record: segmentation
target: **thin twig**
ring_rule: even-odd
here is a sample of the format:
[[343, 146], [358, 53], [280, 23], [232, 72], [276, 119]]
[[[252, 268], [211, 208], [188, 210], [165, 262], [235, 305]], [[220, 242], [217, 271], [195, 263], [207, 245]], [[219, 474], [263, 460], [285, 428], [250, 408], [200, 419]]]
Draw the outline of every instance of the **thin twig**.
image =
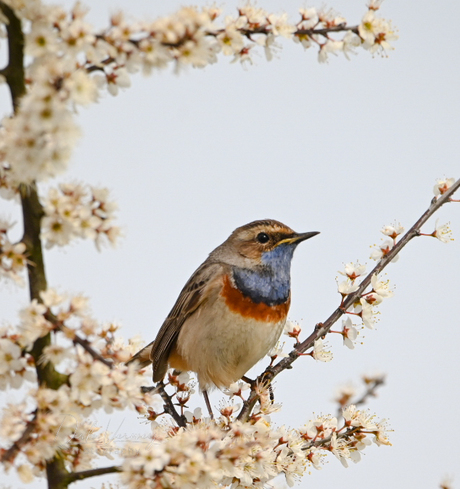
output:
[[118, 473], [122, 470], [120, 466], [110, 466], [108, 467], [99, 468], [95, 469], [91, 469], [83, 471], [71, 473], [65, 477], [67, 484], [77, 481], [96, 476], [104, 475], [107, 474]]
[[298, 29], [295, 33], [294, 31], [294, 36], [304, 36], [306, 35], [310, 37], [314, 35], [320, 35], [327, 38], [329, 33], [350, 31], [355, 33], [355, 34], [359, 35], [358, 26], [347, 27], [346, 24], [341, 24], [334, 27], [319, 29]]
[[[333, 433], [329, 436], [318, 440], [312, 441], [306, 446], [302, 447], [302, 450], [305, 451], [313, 447], [320, 447], [326, 445], [330, 443], [332, 439]], [[336, 435], [338, 439], [344, 438], [345, 439], [359, 432], [360, 432], [360, 427], [354, 427], [348, 429], [342, 433], [335, 431]]]
[[164, 411], [168, 414], [174, 419], [178, 426], [182, 427], [186, 427], [186, 420], [185, 416], [181, 416], [177, 411], [174, 406], [171, 396], [169, 396], [165, 389], [164, 383], [160, 382], [158, 385], [159, 392], [164, 402]]
[[37, 419], [38, 410], [36, 409], [33, 413], [34, 415], [32, 419], [28, 422], [26, 427], [20, 438], [13, 443], [12, 446], [3, 453], [0, 459], [2, 463], [6, 463], [13, 459], [20, 450], [23, 445], [28, 441], [35, 427]]
[[[285, 370], [291, 368], [292, 363], [303, 353], [314, 346], [315, 341], [327, 334], [333, 325], [362, 295], [365, 290], [369, 285], [373, 276], [381, 273], [385, 268], [401, 251], [413, 238], [420, 235], [420, 227], [443, 205], [450, 200], [451, 196], [457, 191], [460, 186], [460, 178], [442, 195], [438, 198], [433, 199], [430, 206], [409, 230], [379, 262], [361, 283], [356, 291], [348, 295], [341, 306], [337, 308], [325, 322], [317, 324], [314, 330], [307, 339], [300, 343], [290, 352], [288, 357], [283, 359], [277, 364], [266, 369], [258, 378], [260, 380], [269, 378], [271, 380]], [[250, 394], [244, 403], [237, 419], [246, 420], [249, 418], [252, 408], [259, 397], [252, 387]]]
[[59, 320], [48, 308], [44, 315], [45, 319], [50, 322], [54, 325], [56, 329], [64, 333], [68, 337], [72, 340], [75, 345], [77, 344], [81, 346], [95, 359], [99, 361], [104, 364], [110, 368], [113, 368], [113, 363], [104, 357], [93, 348], [88, 340], [82, 338], [72, 330], [65, 325], [63, 321]]

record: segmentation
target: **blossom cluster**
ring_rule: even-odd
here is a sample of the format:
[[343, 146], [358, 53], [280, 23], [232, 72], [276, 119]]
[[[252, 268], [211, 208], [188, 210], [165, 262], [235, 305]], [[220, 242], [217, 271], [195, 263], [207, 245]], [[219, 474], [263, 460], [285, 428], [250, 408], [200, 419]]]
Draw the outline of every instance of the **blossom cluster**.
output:
[[125, 366], [124, 362], [140, 347], [139, 342], [134, 340], [126, 344], [122, 338], [115, 335], [118, 326], [114, 324], [99, 325], [88, 313], [87, 300], [81, 296], [70, 297], [49, 289], [41, 294], [41, 302], [34, 301], [20, 313], [21, 322], [14, 332], [3, 331], [0, 335], [0, 385], [1, 389], [24, 386], [23, 381], [35, 381], [35, 360], [29, 352], [36, 339], [52, 332], [54, 341], [43, 348], [42, 354], [36, 361], [41, 368], [49, 364], [64, 380], [58, 388], [50, 389], [43, 386], [27, 390], [26, 401], [18, 404], [9, 404], [4, 408], [0, 426], [0, 435], [10, 444], [18, 440], [28, 427], [32, 427], [30, 435], [19, 449], [30, 465], [22, 467], [20, 472], [25, 479], [42, 473], [45, 467], [45, 461], [55, 456], [56, 451], [60, 450], [70, 471], [88, 469], [96, 455], [110, 456], [110, 441], [104, 433], [89, 442], [83, 431], [95, 432], [99, 428], [89, 425], [85, 419], [99, 408], [108, 413], [129, 408], [141, 411], [151, 402], [151, 396], [142, 392], [140, 387], [147, 382], [142, 372], [138, 372], [134, 365]]
[[282, 474], [291, 487], [308, 467], [321, 468], [324, 457], [331, 451], [346, 467], [349, 461], [358, 462], [361, 457], [360, 452], [373, 441], [377, 444], [389, 444], [385, 420], [377, 422], [374, 416], [348, 405], [343, 411], [343, 425], [339, 430], [337, 418], [329, 416], [318, 416], [299, 429], [289, 429], [284, 426], [276, 428], [269, 416], [260, 413], [252, 417], [250, 422], [245, 423], [232, 419], [228, 407], [223, 415], [214, 422], [196, 412], [184, 428], [176, 431], [167, 425], [154, 425], [151, 443], [147, 444], [130, 444], [125, 451], [128, 455], [122, 466], [122, 480], [129, 488], [186, 487], [201, 487], [230, 486], [234, 488], [255, 487], [266, 487], [267, 482]]
[[36, 379], [35, 371], [31, 367], [31, 357], [28, 353], [24, 353], [18, 343], [18, 339], [17, 335], [9, 333], [7, 329], [3, 328], [0, 331], [0, 390], [5, 390], [8, 388], [20, 388], [23, 384], [24, 380], [32, 382]]
[[[392, 297], [394, 293], [390, 288], [388, 280], [382, 281], [375, 273], [371, 278], [371, 290], [367, 292], [363, 292], [346, 313], [360, 317], [364, 326], [373, 330], [375, 323], [375, 306], [379, 305], [384, 299]], [[339, 272], [347, 278], [338, 284], [338, 291], [342, 297], [342, 304], [346, 297], [351, 294], [356, 292], [360, 286], [360, 278], [365, 272], [365, 265], [357, 263], [349, 263], [345, 265], [345, 270]], [[349, 316], [342, 321], [342, 333], [345, 347], [354, 348], [354, 342], [357, 338], [358, 332]]]
[[9, 240], [7, 233], [13, 226], [14, 224], [4, 219], [0, 219], [0, 278], [11, 279], [20, 284], [24, 283], [21, 274], [27, 265], [26, 248], [25, 244], [21, 242], [13, 243]]
[[[389, 280], [381, 280], [377, 274], [373, 273], [364, 280], [367, 285], [370, 278], [370, 290], [361, 286], [362, 278], [366, 272], [366, 266], [359, 263], [346, 263], [344, 271], [338, 272], [346, 278], [338, 283], [338, 291], [342, 298], [339, 310], [347, 315], [342, 321], [342, 331], [327, 330], [333, 333], [338, 333], [342, 335], [344, 345], [351, 349], [355, 348], [355, 342], [359, 334], [357, 327], [352, 321], [350, 315], [358, 316], [361, 320], [364, 327], [373, 329], [376, 321], [376, 308], [384, 299], [392, 297], [394, 293], [389, 284]], [[405, 229], [400, 223], [394, 223], [383, 227], [380, 232], [387, 238], [379, 245], [374, 245], [370, 258], [377, 261], [385, 260], [394, 249], [400, 236], [404, 233]], [[449, 223], [441, 225], [437, 219], [434, 232], [428, 234], [422, 233], [417, 228], [412, 236], [432, 236], [445, 243], [453, 240]], [[328, 361], [332, 360], [332, 354], [326, 350], [322, 338], [317, 338], [313, 345], [313, 349], [305, 355], [310, 355], [317, 360]], [[433, 189], [435, 196], [433, 203], [449, 190], [455, 182], [455, 178], [438, 179]], [[300, 326], [288, 321], [285, 331], [287, 335], [295, 339], [299, 345]], [[392, 253], [391, 262], [396, 262], [400, 255]], [[348, 300], [347, 311], [344, 306], [346, 301], [352, 294], [353, 300], [352, 305]], [[414, 227], [404, 236], [403, 241], [414, 232]], [[370, 14], [375, 6], [373, 1], [369, 6]], [[453, 203], [458, 201], [450, 198]]]
[[26, 25], [25, 53], [31, 58], [26, 68], [27, 92], [22, 98], [14, 117], [3, 118], [0, 136], [0, 187], [13, 190], [7, 195], [12, 196], [17, 183], [44, 179], [55, 176], [65, 170], [79, 133], [74, 117], [75, 108], [96, 102], [104, 90], [115, 96], [120, 89], [130, 86], [130, 75], [139, 71], [147, 73], [174, 65], [178, 71], [185, 66], [201, 68], [217, 61], [217, 55], [232, 56], [234, 61], [251, 62], [252, 53], [257, 46], [262, 46], [269, 60], [278, 47], [276, 40], [281, 37], [300, 43], [305, 48], [317, 46], [320, 61], [326, 61], [329, 54], [342, 52], [346, 55], [358, 47], [374, 52], [384, 52], [391, 48], [389, 42], [397, 38], [389, 22], [377, 15], [380, 2], [372, 1], [358, 26], [349, 27], [345, 19], [330, 10], [300, 9], [300, 21], [291, 24], [286, 14], [276, 15], [249, 4], [239, 8], [236, 15], [228, 15], [219, 23], [223, 11], [214, 7], [203, 8], [185, 7], [172, 15], [152, 21], [129, 22], [121, 12], [111, 16], [109, 28], [97, 30], [85, 21], [87, 11], [78, 2], [69, 13], [58, 7], [38, 1], [7, 0], [8, 4]]
[[452, 178], [437, 179], [436, 183], [433, 188], [433, 192], [436, 197], [437, 197], [444, 194], [455, 182], [455, 178], [450, 177]]
[[109, 199], [109, 191], [105, 188], [86, 187], [80, 184], [61, 183], [58, 188], [51, 188], [44, 202], [44, 210], [45, 216], [42, 221], [42, 231], [41, 236], [47, 248], [67, 245], [73, 238], [92, 239], [98, 248], [106, 241], [114, 246], [120, 233], [120, 228], [114, 225], [114, 213], [117, 208], [116, 203]]
[[[388, 237], [379, 245], [375, 245], [371, 254], [370, 257], [373, 260], [378, 261], [387, 256], [396, 244], [397, 239], [404, 231], [404, 227], [399, 223], [393, 223], [395, 224], [385, 226], [381, 229], [381, 233]], [[396, 255], [392, 260], [392, 262], [396, 262], [399, 258], [399, 255]]]

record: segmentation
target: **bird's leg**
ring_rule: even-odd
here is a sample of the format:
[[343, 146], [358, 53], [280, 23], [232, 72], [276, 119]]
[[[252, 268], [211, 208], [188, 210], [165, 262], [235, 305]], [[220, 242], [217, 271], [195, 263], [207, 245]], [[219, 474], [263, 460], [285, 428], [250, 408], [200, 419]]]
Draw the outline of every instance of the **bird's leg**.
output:
[[213, 420], [214, 418], [213, 414], [212, 409], [208, 395], [207, 390], [203, 390], [203, 396], [205, 400], [206, 405], [211, 419]]

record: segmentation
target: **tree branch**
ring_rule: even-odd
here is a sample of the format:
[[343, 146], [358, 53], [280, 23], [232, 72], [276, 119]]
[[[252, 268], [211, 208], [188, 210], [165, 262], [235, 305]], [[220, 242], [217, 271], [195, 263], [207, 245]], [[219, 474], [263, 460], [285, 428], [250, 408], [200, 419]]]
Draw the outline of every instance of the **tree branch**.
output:
[[118, 473], [121, 471], [121, 467], [117, 466], [109, 466], [111, 467], [106, 467], [77, 472], [72, 473], [65, 477], [66, 483], [69, 484], [73, 482], [86, 479], [91, 477], [103, 475], [107, 474]]
[[13, 459], [20, 450], [23, 445], [28, 441], [35, 427], [37, 418], [38, 410], [35, 410], [33, 414], [34, 414], [33, 418], [28, 422], [26, 427], [19, 439], [14, 442], [10, 448], [3, 452], [0, 458], [1, 463], [6, 463]]
[[157, 387], [158, 387], [159, 391], [158, 391], [162, 398], [164, 402], [164, 411], [168, 414], [174, 419], [178, 426], [182, 427], [186, 427], [186, 420], [184, 416], [179, 415], [173, 404], [171, 396], [169, 396], [165, 389], [164, 383], [160, 382]]
[[[292, 33], [294, 37], [304, 37], [321, 36], [329, 40], [328, 34], [333, 33], [352, 31], [359, 36], [358, 25], [347, 27], [346, 23], [341, 24], [336, 26], [317, 29], [313, 28], [309, 29], [298, 29]], [[272, 31], [266, 26], [259, 27], [236, 29], [245, 37], [252, 41], [251, 36], [260, 34], [269, 35]], [[104, 71], [103, 65], [109, 65], [116, 61], [115, 58], [109, 57], [101, 62], [97, 65], [88, 64], [86, 67], [86, 71], [90, 73], [94, 71]], [[167, 48], [179, 48], [181, 47], [192, 38], [190, 33], [188, 33], [176, 42], [160, 42], [161, 45]], [[226, 29], [220, 29], [213, 31], [206, 31], [207, 36], [216, 38], [219, 34], [223, 33]], [[129, 42], [137, 47], [140, 43], [140, 39], [130, 39]], [[104, 34], [99, 34], [97, 38], [105, 40]], [[148, 39], [150, 34], [147, 34], [145, 38]]]
[[5, 77], [10, 90], [15, 113], [19, 103], [19, 99], [26, 93], [24, 71], [24, 36], [22, 30], [21, 22], [12, 9], [2, 1], [0, 1], [0, 9], [9, 21], [6, 25], [8, 40], [8, 65], [2, 70], [2, 75]]
[[[336, 309], [324, 323], [318, 323], [313, 331], [307, 339], [297, 345], [290, 353], [288, 357], [282, 360], [274, 366], [269, 367], [259, 376], [257, 380], [269, 379], [270, 381], [286, 369], [292, 368], [292, 364], [303, 353], [314, 346], [315, 341], [327, 334], [333, 325], [362, 295], [365, 290], [369, 285], [373, 276], [382, 272], [386, 267], [401, 251], [413, 238], [419, 236], [421, 226], [443, 205], [450, 200], [452, 195], [457, 191], [460, 186], [460, 178], [442, 195], [438, 198], [433, 198], [430, 206], [400, 240], [395, 245], [388, 254], [383, 257], [361, 283], [356, 291], [348, 295], [341, 306]], [[247, 420], [258, 397], [254, 388], [251, 388], [250, 395], [244, 403], [242, 408], [237, 419]]]
[[[72, 340], [75, 345], [77, 344], [81, 346], [95, 359], [99, 361], [104, 364], [110, 368], [113, 368], [113, 363], [105, 358], [99, 353], [93, 349], [89, 341], [80, 337], [74, 332], [70, 335], [66, 335]], [[65, 322], [61, 321], [49, 310], [44, 314], [45, 319], [53, 324], [57, 329], [65, 334], [66, 332], [71, 330], [63, 323]]]

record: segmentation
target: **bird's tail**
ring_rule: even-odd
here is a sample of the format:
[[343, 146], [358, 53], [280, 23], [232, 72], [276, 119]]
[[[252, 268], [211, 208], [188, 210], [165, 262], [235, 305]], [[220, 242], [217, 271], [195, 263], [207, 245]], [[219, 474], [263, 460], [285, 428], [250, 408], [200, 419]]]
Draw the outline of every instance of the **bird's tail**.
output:
[[140, 369], [143, 368], [147, 367], [148, 365], [152, 363], [150, 356], [152, 348], [154, 342], [152, 342], [146, 346], [138, 352], [127, 362], [126, 361], [126, 365], [128, 365], [136, 361], [137, 361]]

